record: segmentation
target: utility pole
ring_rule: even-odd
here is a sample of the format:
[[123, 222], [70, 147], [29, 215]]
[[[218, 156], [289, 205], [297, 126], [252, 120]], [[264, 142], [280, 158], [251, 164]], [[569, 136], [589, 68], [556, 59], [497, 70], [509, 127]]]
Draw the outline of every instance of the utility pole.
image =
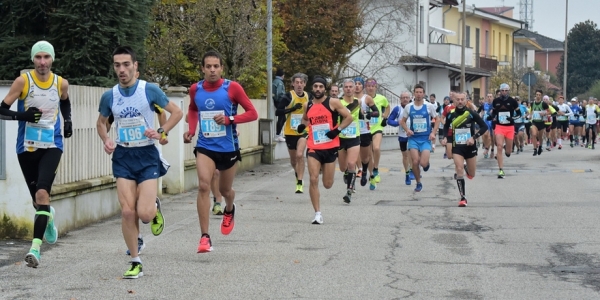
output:
[[462, 26], [462, 37], [461, 58], [461, 81], [460, 92], [465, 92], [466, 90], [465, 73], [465, 61], [466, 33], [466, 0], [463, 0], [462, 5], [463, 3], [463, 7], [462, 18], [463, 19]]
[[274, 120], [274, 107], [272, 91], [272, 72], [273, 68], [272, 61], [272, 23], [273, 13], [272, 4], [272, 0], [267, 0], [267, 104], [267, 111], [268, 119]]
[[565, 25], [565, 32], [564, 53], [564, 72], [563, 77], [564, 75], [563, 82], [563, 95], [566, 101], [567, 99], [567, 68], [568, 36], [568, 0], [566, 0]]

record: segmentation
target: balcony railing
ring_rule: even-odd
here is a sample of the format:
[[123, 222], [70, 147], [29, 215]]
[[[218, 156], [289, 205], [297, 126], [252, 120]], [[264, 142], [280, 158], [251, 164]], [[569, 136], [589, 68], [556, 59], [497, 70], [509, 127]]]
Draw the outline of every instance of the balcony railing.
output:
[[493, 56], [482, 54], [475, 54], [476, 67], [479, 68], [489, 71], [494, 72], [496, 72], [498, 67], [498, 61], [496, 57], [497, 56]]

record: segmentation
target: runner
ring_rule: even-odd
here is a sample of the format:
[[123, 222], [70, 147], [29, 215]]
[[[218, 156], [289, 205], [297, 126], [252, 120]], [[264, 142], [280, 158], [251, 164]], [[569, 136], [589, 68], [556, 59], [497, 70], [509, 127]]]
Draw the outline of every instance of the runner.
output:
[[[505, 151], [506, 157], [510, 157], [511, 153], [514, 136], [514, 118], [519, 118], [521, 115], [520, 105], [516, 100], [509, 96], [510, 89], [508, 84], [504, 83], [500, 85], [501, 96], [493, 100], [492, 105], [493, 107], [487, 120], [493, 120], [493, 122], [496, 144], [498, 150], [496, 158], [498, 163], [499, 170], [498, 177], [501, 179], [505, 177], [505, 173], [503, 170], [503, 159], [502, 152]], [[505, 143], [507, 147], [503, 147]]]
[[[429, 161], [431, 148], [431, 142], [435, 140], [435, 133], [433, 130], [438, 127], [439, 118], [436, 114], [436, 108], [430, 103], [424, 101], [425, 90], [421, 85], [417, 84], [414, 88], [414, 102], [407, 105], [403, 111], [401, 125], [408, 137], [407, 147], [411, 154], [413, 170], [417, 183], [414, 191], [419, 193], [422, 189], [420, 166], [423, 167], [423, 171], [427, 172], [431, 166]], [[430, 124], [433, 117], [434, 123]], [[410, 119], [410, 123], [406, 122]]]
[[[450, 100], [451, 101], [449, 96], [445, 96], [443, 105], [441, 108], [441, 113], [442, 117], [440, 122], [439, 123], [439, 127], [437, 135], [438, 136], [438, 140], [440, 144], [444, 137], [443, 132], [443, 130], [445, 119], [446, 114], [447, 116], [446, 109], [450, 104]], [[444, 151], [444, 159], [448, 158], [448, 153]]]
[[[442, 117], [440, 118], [440, 122], [441, 124], [445, 124], [446, 120], [446, 118], [451, 111], [455, 108], [454, 103], [455, 98], [456, 100], [456, 92], [452, 91], [450, 93], [451, 100], [450, 98], [449, 104], [444, 109], [442, 113]], [[445, 148], [444, 159], [453, 159], [452, 148], [452, 143], [446, 143]], [[441, 136], [447, 138], [452, 136], [452, 130], [450, 129], [446, 134], [446, 136]], [[443, 130], [443, 125], [442, 127], [442, 132]]]
[[[353, 98], [353, 92], [355, 88], [353, 79], [346, 79], [343, 84], [343, 88], [344, 94], [342, 99], [340, 99], [341, 104], [347, 108], [350, 112], [353, 120], [351, 124], [339, 133], [340, 145], [338, 155], [338, 161], [340, 170], [344, 173], [344, 182], [346, 185], [346, 193], [343, 197], [344, 202], [348, 204], [351, 202], [351, 199], [355, 185], [356, 175], [356, 163], [358, 159], [360, 149], [359, 118], [361, 111], [360, 104], [357, 98]], [[341, 118], [338, 123], [342, 122]]]
[[[444, 137], [442, 144], [447, 144], [447, 134], [452, 126], [452, 132], [451, 141], [453, 145], [453, 158], [455, 166], [455, 176], [460, 196], [459, 207], [465, 207], [467, 204], [464, 175], [464, 172], [470, 180], [474, 178], [476, 170], [477, 148], [475, 141], [487, 130], [487, 126], [479, 114], [470, 109], [466, 105], [466, 93], [457, 93], [456, 108], [451, 111], [446, 120], [444, 127]], [[475, 124], [479, 126], [479, 130], [475, 133]]]
[[[402, 117], [404, 108], [409, 104], [411, 96], [410, 92], [406, 91], [401, 93], [400, 100], [400, 105], [395, 107], [390, 113], [388, 121], [388, 125], [395, 127], [399, 127], [398, 135], [398, 139], [402, 156], [402, 160], [404, 168], [405, 174], [405, 185], [411, 185], [411, 180], [415, 178], [410, 176], [412, 172], [412, 160], [408, 151], [407, 145], [408, 141], [407, 133], [400, 124], [401, 117]], [[408, 124], [409, 129], [411, 124]], [[439, 134], [443, 137], [445, 135]], [[407, 120], [408, 123], [411, 122]]]
[[[151, 228], [154, 235], [159, 235], [164, 230], [164, 218], [160, 210], [160, 204], [157, 200], [157, 178], [163, 175], [163, 170], [158, 150], [154, 144], [154, 140], [159, 140], [163, 144], [167, 142], [167, 134], [181, 119], [183, 114], [177, 105], [169, 100], [159, 87], [136, 78], [138, 64], [135, 53], [130, 47], [118, 47], [113, 52], [113, 68], [119, 79], [119, 84], [103, 94], [100, 101], [97, 128], [98, 134], [103, 142], [105, 153], [113, 155], [112, 162], [113, 174], [116, 178], [117, 192], [121, 208], [122, 226], [123, 236], [131, 256], [131, 267], [124, 273], [123, 278], [134, 279], [143, 276], [143, 269], [138, 250], [138, 240], [139, 230], [137, 222], [140, 218], [145, 224], [152, 221]], [[154, 104], [166, 110], [171, 114], [162, 128], [154, 129]], [[117, 138], [114, 142], [108, 134], [107, 125], [108, 118], [112, 113], [116, 124]]]
[[556, 119], [556, 116], [558, 112], [558, 107], [551, 102], [549, 96], [545, 95], [542, 100], [557, 113], [550, 115], [546, 115], [545, 126], [546, 124], [546, 133], [545, 131], [546, 139], [546, 150], [551, 152], [551, 149], [555, 147], [556, 143], [556, 130], [558, 126]]
[[304, 113], [303, 108], [305, 103], [309, 101], [309, 94], [304, 92], [305, 86], [308, 79], [307, 75], [300, 73], [296, 73], [291, 77], [293, 89], [282, 96], [275, 114], [285, 119], [283, 130], [291, 164], [294, 170], [295, 176], [295, 184], [296, 188], [295, 193], [303, 193], [303, 178], [305, 167], [304, 153], [306, 146], [306, 132], [297, 132], [297, 127], [301, 122], [302, 117]]
[[[33, 238], [31, 247], [25, 258], [28, 267], [37, 268], [41, 261], [40, 254], [42, 241], [45, 237], [46, 242], [50, 244], [56, 243], [58, 236], [58, 231], [54, 221], [55, 211], [50, 204], [50, 193], [57, 169], [64, 149], [63, 144], [63, 137], [60, 130], [61, 124], [59, 110], [64, 120], [64, 138], [72, 137], [71, 106], [68, 93], [69, 84], [67, 80], [51, 71], [52, 64], [56, 58], [53, 46], [46, 41], [39, 41], [32, 46], [30, 58], [34, 66], [34, 70], [20, 75], [13, 82], [8, 93], [0, 105], [0, 114], [4, 120], [19, 120], [17, 139], [17, 156], [22, 173], [32, 198], [32, 204], [36, 211], [33, 224]], [[18, 100], [17, 112], [10, 110], [13, 103]]]
[[[583, 118], [583, 114], [582, 108], [579, 104], [576, 98], [572, 98], [570, 102], [571, 102], [571, 108], [572, 114], [569, 119], [569, 131], [570, 147], [573, 148], [575, 144], [575, 146], [579, 145], [581, 131], [583, 127], [583, 123], [585, 122], [585, 118]], [[582, 118], [584, 122], [581, 122]]]
[[[234, 218], [236, 210], [235, 201], [235, 192], [232, 187], [238, 166], [237, 162], [242, 160], [236, 130], [237, 125], [253, 121], [258, 118], [258, 114], [243, 88], [239, 83], [221, 77], [223, 70], [223, 60], [220, 54], [214, 51], [207, 51], [202, 58], [202, 70], [205, 79], [190, 86], [189, 129], [183, 136], [185, 143], [190, 143], [196, 134], [196, 129], [199, 124], [200, 131], [194, 152], [196, 156], [196, 166], [199, 183], [199, 190], [197, 198], [197, 210], [200, 224], [201, 236], [197, 252], [204, 253], [213, 251], [211, 238], [209, 234], [210, 188], [215, 169], [220, 171], [219, 185], [220, 191], [226, 202], [221, 223], [221, 234], [226, 235], [231, 234], [235, 224]], [[238, 105], [241, 105], [245, 112], [241, 114], [237, 113]]]
[[513, 152], [516, 145], [516, 154], [523, 152], [524, 145], [526, 140], [525, 133], [526, 128], [525, 126], [525, 122], [527, 114], [527, 108], [524, 104], [519, 104], [519, 108], [521, 112], [521, 116], [514, 119], [515, 126], [514, 127], [515, 133], [517, 137], [513, 146]]
[[587, 105], [584, 111], [584, 116], [586, 120], [585, 129], [585, 136], [587, 141], [586, 145], [588, 149], [595, 149], [596, 136], [595, 123], [596, 125], [597, 116], [600, 112], [600, 107], [597, 106], [594, 99], [590, 97]]
[[[330, 88], [329, 94], [331, 98], [338, 98], [339, 96], [339, 87], [337, 85], [333, 84]], [[350, 92], [353, 93], [353, 92], [354, 91]]]
[[[442, 113], [442, 107], [436, 101], [436, 96], [433, 92], [432, 94], [430, 94], [428, 99], [430, 103], [434, 105], [436, 109], [436, 113], [439, 117]], [[435, 139], [432, 143], [432, 148], [431, 153], [434, 153], [436, 144], [436, 140]], [[438, 135], [438, 138], [441, 142], [442, 137]], [[435, 133], [435, 134], [439, 134], [437, 130], [436, 132], [434, 128]], [[439, 123], [440, 127], [442, 126], [441, 122]]]
[[[311, 200], [315, 213], [312, 224], [323, 224], [323, 219], [320, 206], [319, 179], [319, 174], [322, 170], [323, 178], [323, 186], [327, 189], [331, 188], [334, 182], [335, 168], [335, 162], [340, 144], [339, 134], [349, 126], [353, 120], [349, 110], [338, 99], [325, 96], [326, 86], [326, 80], [320, 76], [314, 76], [312, 88], [313, 100], [308, 102], [305, 106], [302, 124], [298, 126], [298, 131], [303, 131], [310, 125], [310, 133], [307, 140], [307, 157], [310, 180], [309, 191]], [[340, 116], [343, 120], [338, 124]]]
[[378, 86], [376, 80], [373, 78], [368, 78], [366, 82], [366, 87], [367, 93], [373, 100], [378, 110], [372, 109], [370, 110], [381, 112], [377, 115], [375, 115], [371, 112], [371, 116], [369, 124], [372, 141], [371, 148], [372, 146], [372, 154], [369, 169], [371, 174], [369, 182], [370, 182], [369, 190], [375, 190], [377, 185], [380, 181], [379, 168], [379, 163], [381, 155], [381, 144], [383, 137], [383, 129], [387, 124], [387, 119], [390, 112], [389, 103], [386, 97], [380, 94], [376, 94]]
[[541, 90], [536, 90], [534, 102], [531, 105], [531, 119], [532, 123], [531, 132], [532, 143], [534, 148], [533, 156], [541, 155], [542, 151], [542, 147], [543, 137], [545, 131], [546, 125], [544, 119], [547, 115], [556, 114], [553, 108], [546, 103], [542, 101], [543, 91]]
[[[358, 161], [359, 169], [356, 176], [361, 178], [360, 185], [364, 186], [367, 184], [369, 176], [368, 171], [369, 164], [372, 158], [372, 151], [371, 147], [372, 141], [372, 137], [369, 125], [369, 121], [371, 117], [379, 117], [379, 112], [372, 97], [364, 93], [364, 81], [362, 77], [354, 77], [355, 86], [354, 97], [358, 99], [361, 105], [361, 115], [359, 116], [360, 134], [360, 165]], [[368, 111], [370, 107], [373, 111]]]
[[486, 102], [479, 106], [478, 112], [482, 118], [486, 123], [488, 129], [482, 137], [484, 150], [484, 158], [490, 157], [494, 157], [494, 147], [495, 143], [493, 130], [492, 121], [488, 121], [488, 117], [492, 108], [492, 103], [494, 99], [493, 95], [489, 92], [486, 97]]
[[569, 126], [569, 120], [573, 113], [569, 105], [565, 104], [564, 98], [561, 94], [558, 97], [558, 110], [557, 114], [558, 130], [557, 137], [558, 135], [558, 150], [562, 149], [562, 141], [567, 138]]

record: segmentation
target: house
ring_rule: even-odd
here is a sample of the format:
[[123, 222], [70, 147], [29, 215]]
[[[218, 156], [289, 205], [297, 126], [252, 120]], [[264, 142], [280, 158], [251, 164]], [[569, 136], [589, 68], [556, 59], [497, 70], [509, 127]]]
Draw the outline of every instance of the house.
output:
[[541, 66], [539, 70], [557, 75], [557, 68], [564, 53], [564, 42], [559, 41], [525, 29], [518, 31], [518, 36], [534, 40], [541, 46], [541, 49], [536, 49], [535, 54], [535, 61]]

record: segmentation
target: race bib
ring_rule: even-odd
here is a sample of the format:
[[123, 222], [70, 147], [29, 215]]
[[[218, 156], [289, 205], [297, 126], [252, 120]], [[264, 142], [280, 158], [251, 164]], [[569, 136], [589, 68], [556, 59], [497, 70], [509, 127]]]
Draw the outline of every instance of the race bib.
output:
[[471, 130], [468, 128], [462, 128], [460, 129], [455, 129], [454, 131], [454, 135], [455, 143], [458, 145], [466, 145], [469, 138], [471, 138]]
[[510, 112], [499, 112], [498, 115], [498, 119], [500, 124], [510, 124], [510, 121], [508, 119], [510, 116]]
[[559, 115], [561, 116], [557, 116], [557, 120], [560, 121], [567, 121], [568, 119], [568, 117], [564, 115]]
[[542, 120], [541, 116], [540, 111], [534, 111], [533, 114], [533, 118], [531, 118], [535, 121], [540, 121]]
[[369, 129], [366, 122], [364, 121], [366, 120], [359, 120], [359, 125], [361, 132], [364, 132], [369, 130]]
[[585, 122], [585, 118], [581, 115], [579, 117], [579, 121], [581, 122]]
[[332, 141], [329, 137], [326, 136], [326, 133], [330, 131], [329, 124], [321, 124], [317, 125], [312, 125], [311, 128], [311, 133], [313, 137], [314, 144], [321, 144], [326, 143]]
[[349, 126], [340, 131], [340, 136], [346, 138], [355, 138], [358, 136], [357, 127], [355, 122], [352, 122]]
[[213, 118], [217, 115], [222, 114], [224, 115], [224, 110], [218, 111], [207, 111], [201, 112], [200, 120], [202, 135], [207, 138], [221, 137], [226, 135], [226, 129], [225, 125], [220, 125], [215, 122]]
[[371, 125], [378, 125], [379, 123], [380, 118], [378, 117], [371, 117], [370, 122]]
[[54, 146], [54, 122], [50, 120], [39, 120], [39, 123], [34, 123], [26, 122], [24, 142], [27, 147], [44, 148], [48, 148]]
[[301, 114], [291, 114], [290, 121], [290, 125], [291, 129], [296, 130], [297, 130], [297, 128], [301, 123], [303, 115]]
[[588, 113], [587, 118], [588, 123], [595, 123], [596, 119], [596, 115], [594, 114], [589, 114]]
[[128, 147], [136, 147], [145, 146], [149, 145], [149, 140], [144, 134], [146, 128], [145, 124], [145, 120], [143, 116], [137, 116], [139, 117], [127, 118], [121, 118], [118, 123], [118, 131], [119, 141], [123, 146]]
[[426, 132], [427, 130], [427, 120], [423, 118], [414, 118], [412, 124], [414, 134], [415, 133]]

